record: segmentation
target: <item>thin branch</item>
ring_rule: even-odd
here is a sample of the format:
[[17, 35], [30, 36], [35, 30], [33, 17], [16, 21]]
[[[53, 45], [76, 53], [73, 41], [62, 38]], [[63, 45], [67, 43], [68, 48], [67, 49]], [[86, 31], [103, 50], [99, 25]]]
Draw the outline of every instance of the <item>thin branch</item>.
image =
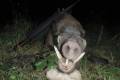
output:
[[103, 32], [104, 26], [102, 24], [101, 27], [100, 33], [98, 37], [96, 45], [97, 44], [98, 45], [102, 39]]
[[111, 40], [113, 41], [114, 40], [120, 36], [120, 33], [119, 33], [115, 35], [114, 35]]

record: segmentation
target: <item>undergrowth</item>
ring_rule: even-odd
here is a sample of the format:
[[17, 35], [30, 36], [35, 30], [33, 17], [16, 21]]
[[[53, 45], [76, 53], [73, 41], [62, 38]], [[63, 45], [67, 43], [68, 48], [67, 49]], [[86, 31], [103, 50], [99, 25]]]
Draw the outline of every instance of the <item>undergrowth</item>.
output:
[[[26, 21], [24, 19], [22, 20], [16, 20], [14, 23], [14, 24], [4, 26], [6, 27], [6, 31], [1, 33], [0, 34], [0, 80], [47, 80], [45, 76], [45, 72], [47, 68], [53, 68], [56, 66], [56, 62], [57, 60], [54, 51], [51, 51], [45, 48], [43, 48], [43, 46], [39, 40], [32, 42], [34, 43], [28, 44], [27, 43], [24, 47], [20, 47], [16, 50], [18, 51], [13, 51], [12, 49], [14, 45], [25, 38], [26, 34], [26, 32], [32, 25], [31, 23]], [[120, 59], [120, 54], [118, 54], [120, 51], [118, 47], [120, 47], [119, 40], [120, 42], [120, 37], [119, 39], [110, 41], [110, 39], [109, 38], [103, 41], [102, 38], [99, 43], [99, 44], [95, 45], [94, 42], [95, 39], [89, 35], [88, 39], [87, 54], [89, 55], [90, 53], [100, 57], [102, 57], [108, 60], [110, 62], [107, 64], [96, 64], [91, 62], [87, 59], [87, 55], [85, 55], [83, 59], [80, 62], [80, 71], [82, 75], [83, 80], [120, 80], [120, 62], [119, 57]], [[93, 32], [93, 34], [97, 34], [95, 33]], [[104, 36], [104, 35], [105, 34], [101, 35]], [[91, 45], [92, 44], [94, 45]]]

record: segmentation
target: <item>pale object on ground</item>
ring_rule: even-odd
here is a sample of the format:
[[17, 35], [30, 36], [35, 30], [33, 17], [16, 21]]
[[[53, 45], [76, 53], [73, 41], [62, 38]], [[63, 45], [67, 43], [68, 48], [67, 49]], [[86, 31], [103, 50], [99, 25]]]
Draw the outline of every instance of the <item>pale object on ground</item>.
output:
[[82, 80], [80, 72], [78, 70], [74, 70], [73, 72], [69, 74], [63, 73], [59, 71], [56, 69], [52, 69], [48, 71], [46, 75], [49, 80]]

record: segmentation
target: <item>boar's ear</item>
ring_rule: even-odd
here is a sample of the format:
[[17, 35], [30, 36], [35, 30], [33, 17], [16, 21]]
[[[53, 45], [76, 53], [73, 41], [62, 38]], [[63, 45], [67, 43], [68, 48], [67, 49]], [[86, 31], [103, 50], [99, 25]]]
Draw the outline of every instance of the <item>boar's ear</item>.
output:
[[86, 47], [87, 43], [85, 39], [81, 38], [80, 39], [79, 37], [78, 42], [82, 50], [83, 52]]
[[83, 48], [84, 50], [87, 45], [87, 43], [85, 39], [82, 39], [83, 44]]
[[62, 37], [61, 35], [58, 35], [57, 40], [59, 50], [60, 49]]
[[61, 38], [60, 34], [57, 38], [57, 42], [60, 43], [61, 39]]
[[85, 34], [85, 30], [81, 28], [80, 30], [82, 38], [83, 37], [84, 37], [86, 33]]

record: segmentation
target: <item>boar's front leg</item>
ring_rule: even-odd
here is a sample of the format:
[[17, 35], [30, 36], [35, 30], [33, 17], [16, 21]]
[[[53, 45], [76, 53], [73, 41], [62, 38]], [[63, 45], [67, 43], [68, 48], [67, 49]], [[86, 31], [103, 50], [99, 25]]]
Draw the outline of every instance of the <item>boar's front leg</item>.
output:
[[49, 49], [51, 49], [52, 48], [54, 43], [53, 42], [53, 36], [51, 31], [49, 31], [46, 37], [45, 42], [45, 47]]

